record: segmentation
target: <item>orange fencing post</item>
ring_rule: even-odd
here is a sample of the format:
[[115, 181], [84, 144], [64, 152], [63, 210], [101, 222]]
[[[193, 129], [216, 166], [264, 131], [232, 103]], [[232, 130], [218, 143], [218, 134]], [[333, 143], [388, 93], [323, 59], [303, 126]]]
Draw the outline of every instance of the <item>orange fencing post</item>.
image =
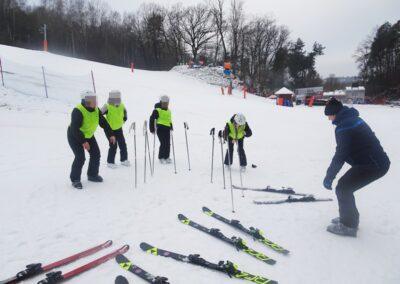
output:
[[247, 97], [247, 90], [246, 86], [243, 86], [243, 96], [245, 100]]
[[131, 72], [134, 73], [134, 64], [135, 63], [131, 62]]
[[313, 107], [314, 102], [315, 100], [315, 96], [313, 96], [310, 98], [309, 105], [307, 106], [312, 107]]
[[221, 87], [221, 91], [222, 95], [225, 95], [224, 87], [222, 85]]

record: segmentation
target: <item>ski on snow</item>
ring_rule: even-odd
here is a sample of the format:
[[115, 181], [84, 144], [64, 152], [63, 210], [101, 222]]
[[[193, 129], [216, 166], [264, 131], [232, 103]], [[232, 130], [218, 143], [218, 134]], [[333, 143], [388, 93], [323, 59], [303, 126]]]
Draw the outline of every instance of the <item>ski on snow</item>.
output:
[[46, 278], [38, 282], [38, 284], [52, 284], [59, 283], [63, 281], [68, 280], [83, 273], [104, 263], [115, 257], [119, 254], [123, 254], [129, 250], [129, 245], [124, 245], [124, 246], [108, 254], [94, 260], [69, 272], [63, 274], [61, 271], [51, 272], [46, 274]]
[[275, 204], [292, 203], [311, 202], [324, 202], [333, 201], [333, 199], [329, 198], [323, 199], [325, 198], [316, 198], [313, 196], [307, 196], [300, 198], [295, 198], [291, 196], [290, 195], [287, 199], [275, 201], [254, 201], [253, 200], [254, 204], [261, 205], [271, 205]]
[[208, 234], [225, 242], [233, 246], [238, 250], [242, 251], [257, 259], [262, 261], [265, 263], [272, 265], [276, 263], [276, 261], [263, 254], [252, 249], [248, 247], [244, 241], [240, 238], [234, 236], [230, 238], [227, 237], [216, 228], [212, 228], [210, 229], [203, 226], [189, 219], [180, 213], [177, 218], [183, 223]]
[[141, 249], [146, 252], [156, 256], [162, 256], [166, 257], [171, 258], [178, 261], [188, 263], [206, 268], [224, 273], [230, 277], [246, 280], [259, 284], [276, 284], [279, 282], [272, 280], [268, 279], [264, 277], [254, 275], [246, 272], [240, 271], [236, 265], [229, 261], [220, 261], [218, 264], [212, 263], [202, 258], [197, 254], [192, 254], [188, 256], [165, 250], [152, 246], [146, 243], [141, 243], [140, 246]]
[[233, 186], [234, 189], [250, 191], [263, 192], [273, 193], [289, 195], [302, 196], [309, 196], [309, 194], [296, 193], [293, 188], [287, 188], [283, 187], [280, 189], [278, 189], [268, 186], [265, 188], [254, 188], [242, 187], [234, 185]]
[[132, 273], [136, 275], [144, 280], [149, 283], [162, 284], [169, 284], [168, 279], [165, 277], [155, 276], [147, 272], [141, 268], [133, 264], [128, 258], [121, 254], [120, 254], [116, 256], [116, 261], [122, 269], [123, 269]]
[[33, 277], [51, 270], [71, 263], [79, 259], [92, 255], [101, 250], [109, 247], [112, 245], [112, 241], [110, 239], [109, 241], [89, 249], [63, 259], [44, 266], [40, 263], [36, 263], [27, 265], [25, 270], [19, 272], [14, 276], [6, 280], [0, 281], [0, 284], [13, 284]]
[[285, 249], [273, 242], [268, 239], [264, 236], [262, 231], [258, 229], [253, 227], [247, 228], [242, 225], [239, 220], [230, 220], [212, 211], [208, 208], [207, 207], [203, 207], [202, 209], [205, 214], [216, 219], [237, 229], [253, 237], [254, 240], [257, 240], [269, 247], [277, 252], [284, 254], [289, 254], [289, 251]]

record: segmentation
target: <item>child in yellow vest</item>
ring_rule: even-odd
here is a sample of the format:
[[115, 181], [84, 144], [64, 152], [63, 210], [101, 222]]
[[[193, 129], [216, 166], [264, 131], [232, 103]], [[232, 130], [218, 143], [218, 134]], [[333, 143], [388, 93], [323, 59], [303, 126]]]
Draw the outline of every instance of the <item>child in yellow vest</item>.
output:
[[120, 157], [121, 165], [129, 167], [130, 163], [128, 159], [127, 147], [124, 136], [123, 131], [123, 126], [127, 119], [127, 112], [125, 107], [121, 99], [121, 92], [117, 90], [114, 90], [109, 93], [108, 103], [104, 105], [101, 110], [103, 115], [105, 115], [108, 122], [116, 138], [117, 143], [113, 144], [110, 143], [110, 147], [108, 153], [107, 163], [108, 167], [112, 168], [116, 168], [115, 158], [118, 146], [120, 150]]

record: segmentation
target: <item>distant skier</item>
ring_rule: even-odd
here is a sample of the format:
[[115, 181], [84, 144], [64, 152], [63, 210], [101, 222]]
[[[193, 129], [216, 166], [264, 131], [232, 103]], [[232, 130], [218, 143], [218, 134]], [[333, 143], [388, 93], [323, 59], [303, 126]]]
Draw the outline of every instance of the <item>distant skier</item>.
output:
[[[233, 158], [234, 144], [237, 144], [240, 163], [241, 171], [245, 171], [247, 166], [247, 160], [244, 148], [244, 137], [252, 137], [252, 131], [249, 126], [244, 115], [240, 113], [234, 115], [226, 125], [223, 133], [224, 139], [228, 141], [229, 150], [226, 154], [224, 163], [229, 166], [232, 164]], [[230, 153], [230, 156], [227, 154]]]
[[68, 128], [67, 135], [69, 144], [75, 156], [70, 175], [72, 186], [78, 189], [82, 189], [81, 176], [82, 168], [85, 162], [85, 149], [89, 152], [90, 157], [88, 170], [87, 173], [89, 181], [96, 182], [102, 182], [103, 178], [99, 175], [100, 155], [100, 151], [96, 140], [94, 134], [99, 125], [103, 128], [111, 144], [115, 144], [116, 139], [108, 123], [97, 106], [97, 98], [96, 94], [90, 91], [86, 91], [81, 94], [82, 101], [73, 110], [71, 116], [71, 123]]
[[120, 149], [120, 157], [121, 165], [129, 167], [130, 163], [128, 159], [127, 147], [123, 131], [123, 126], [127, 119], [127, 112], [125, 107], [121, 99], [121, 92], [117, 90], [114, 90], [109, 93], [108, 103], [104, 105], [101, 111], [103, 115], [106, 115], [106, 118], [116, 138], [117, 143], [110, 143], [110, 147], [108, 153], [107, 163], [108, 167], [112, 168], [116, 168], [115, 158], [118, 146]]
[[171, 133], [169, 133], [173, 130], [172, 119], [172, 115], [169, 109], [169, 97], [165, 95], [160, 98], [160, 102], [155, 104], [155, 108], [150, 118], [149, 123], [150, 132], [154, 134], [156, 132], [160, 142], [160, 145], [158, 158], [162, 164], [169, 164], [173, 162], [170, 158], [171, 137]]
[[359, 213], [356, 207], [354, 192], [362, 188], [385, 175], [388, 171], [390, 166], [390, 161], [387, 155], [384, 151], [379, 141], [369, 126], [359, 117], [359, 113], [356, 109], [343, 106], [342, 103], [335, 99], [331, 99], [327, 104], [325, 110], [325, 114], [332, 122], [336, 126], [335, 133], [337, 145], [336, 152], [328, 169], [323, 184], [325, 188], [331, 190], [333, 181], [345, 162], [352, 166], [339, 180], [336, 187], [336, 193], [338, 200], [340, 217], [333, 219], [332, 224], [327, 227], [328, 231], [335, 234], [346, 236], [356, 237], [359, 224]]

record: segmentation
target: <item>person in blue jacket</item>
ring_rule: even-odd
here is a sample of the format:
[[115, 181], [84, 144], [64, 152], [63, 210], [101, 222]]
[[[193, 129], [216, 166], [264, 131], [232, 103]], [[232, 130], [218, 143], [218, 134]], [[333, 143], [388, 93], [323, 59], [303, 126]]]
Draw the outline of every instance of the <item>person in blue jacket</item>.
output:
[[335, 154], [327, 171], [323, 184], [326, 189], [331, 190], [333, 181], [344, 164], [348, 163], [351, 167], [338, 181], [336, 188], [336, 192], [339, 208], [339, 217], [332, 220], [332, 224], [326, 228], [330, 232], [339, 235], [356, 237], [359, 224], [359, 213], [356, 206], [354, 192], [364, 187], [382, 177], [387, 173], [390, 167], [390, 161], [375, 134], [364, 120], [359, 117], [359, 112], [355, 109], [344, 106], [341, 102], [335, 99], [331, 99], [327, 104], [325, 110], [325, 114], [336, 127], [335, 132], [337, 146]]

